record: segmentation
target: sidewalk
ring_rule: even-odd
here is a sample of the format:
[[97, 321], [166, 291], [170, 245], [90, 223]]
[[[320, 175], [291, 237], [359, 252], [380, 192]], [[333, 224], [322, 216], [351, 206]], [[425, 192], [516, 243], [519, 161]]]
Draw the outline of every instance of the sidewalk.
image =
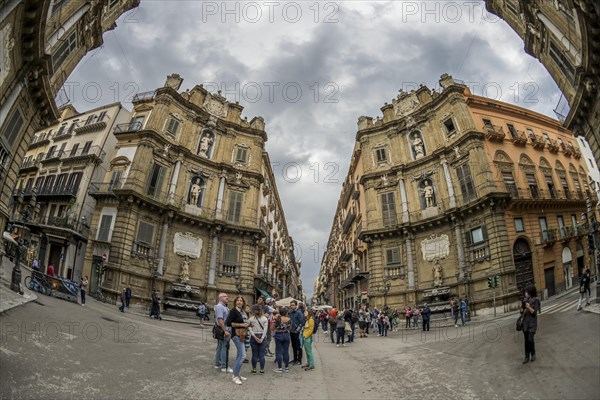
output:
[[10, 309], [27, 303], [28, 302], [33, 301], [37, 299], [37, 295], [25, 287], [24, 283], [24, 279], [32, 273], [26, 268], [21, 267], [22, 277], [22, 287], [24, 291], [23, 296], [11, 290], [10, 285], [11, 287], [12, 270], [14, 265], [7, 256], [4, 255], [2, 265], [0, 265], [0, 314]]

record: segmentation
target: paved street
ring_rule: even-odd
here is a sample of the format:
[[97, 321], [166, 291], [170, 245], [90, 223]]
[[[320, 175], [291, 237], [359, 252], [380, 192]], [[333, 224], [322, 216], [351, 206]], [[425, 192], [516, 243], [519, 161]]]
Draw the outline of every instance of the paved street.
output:
[[425, 336], [418, 330], [391, 332], [387, 338], [373, 336], [337, 349], [320, 331], [316, 347], [316, 370], [307, 373], [294, 366], [290, 374], [276, 375], [271, 372], [272, 358], [268, 360], [267, 375], [250, 376], [248, 364], [243, 365], [242, 374], [250, 378], [240, 387], [233, 384], [229, 375], [213, 369], [215, 343], [208, 330], [193, 324], [151, 320], [141, 315], [120, 312], [114, 307], [91, 300], [85, 307], [42, 295], [36, 300], [0, 314], [0, 394], [2, 399], [41, 398], [116, 399], [153, 398], [231, 398], [240, 394], [245, 398], [274, 398], [288, 392], [297, 398], [429, 398], [433, 399], [462, 398], [533, 398], [600, 399], [600, 347], [599, 338], [600, 318], [598, 314], [571, 310], [578, 293], [572, 293], [554, 301], [544, 302], [536, 343], [538, 358], [535, 363], [521, 365], [523, 342], [521, 334], [514, 332], [514, 314], [463, 328], [447, 327], [434, 329]]

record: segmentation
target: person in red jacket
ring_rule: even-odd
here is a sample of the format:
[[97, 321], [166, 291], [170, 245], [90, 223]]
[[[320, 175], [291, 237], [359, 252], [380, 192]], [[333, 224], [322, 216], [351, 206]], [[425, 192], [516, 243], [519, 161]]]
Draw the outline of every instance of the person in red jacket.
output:
[[55, 273], [55, 269], [53, 264], [50, 264], [47, 269], [47, 275], [54, 277]]

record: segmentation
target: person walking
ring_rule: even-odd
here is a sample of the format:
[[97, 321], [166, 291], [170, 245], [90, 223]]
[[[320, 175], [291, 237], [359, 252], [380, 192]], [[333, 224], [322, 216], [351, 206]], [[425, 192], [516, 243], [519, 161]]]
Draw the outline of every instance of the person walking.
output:
[[460, 304], [461, 320], [462, 326], [465, 326], [467, 321], [468, 303], [465, 295], [461, 296]]
[[417, 329], [418, 325], [418, 322], [420, 314], [421, 314], [420, 311], [416, 305], [415, 306], [412, 311], [413, 323], [412, 327]]
[[586, 297], [586, 306], [590, 306], [590, 286], [591, 276], [589, 268], [586, 269], [580, 278], [579, 285], [580, 283], [579, 294], [579, 300], [577, 308], [577, 311], [581, 311], [582, 307], [584, 296]]
[[337, 339], [336, 346], [340, 348], [340, 340], [343, 347], [347, 347], [346, 346], [344, 342], [345, 338], [345, 321], [344, 319], [342, 310], [341, 310], [337, 312], [336, 321], [336, 325]]
[[430, 320], [431, 310], [429, 307], [427, 303], [425, 303], [425, 306], [421, 312], [423, 323], [422, 321], [423, 331], [429, 331], [430, 329]]
[[334, 338], [334, 333], [336, 332], [336, 328], [337, 310], [333, 307], [328, 314], [329, 333], [330, 337], [331, 343], [335, 343]]
[[152, 302], [150, 314], [150, 318], [154, 317], [159, 320], [163, 320], [160, 314], [160, 298], [156, 289], [153, 289], [153, 291], [151, 297], [151, 302]]
[[119, 308], [120, 311], [123, 312], [126, 305], [126, 289], [124, 288], [123, 287], [120, 293], [121, 306]]
[[206, 310], [207, 312], [206, 306], [204, 302], [202, 302], [198, 307], [197, 316], [199, 317], [200, 323], [200, 327], [203, 328], [204, 328], [204, 322], [206, 315]]
[[85, 306], [86, 298], [86, 293], [89, 282], [88, 278], [89, 277], [85, 276], [81, 279], [80, 289], [81, 297], [81, 305], [84, 306]]
[[405, 319], [406, 323], [405, 324], [405, 328], [410, 328], [411, 326], [412, 310], [410, 306], [409, 306], [405, 308]]
[[381, 326], [382, 334], [381, 336], [387, 337], [388, 331], [390, 329], [391, 325], [389, 316], [387, 314], [382, 313], [381, 315], [380, 313], [381, 322]]
[[227, 306], [228, 302], [228, 295], [224, 293], [219, 293], [219, 301], [214, 308], [214, 312], [215, 326], [213, 327], [214, 337], [217, 341], [217, 345], [215, 357], [215, 368], [219, 369], [223, 372], [233, 372], [233, 369], [228, 368], [228, 356], [229, 342], [231, 335], [225, 324], [229, 314], [229, 310]]
[[257, 304], [251, 308], [251, 315], [248, 321], [251, 324], [249, 328], [250, 340], [250, 344], [252, 351], [251, 367], [252, 367], [251, 371], [252, 375], [257, 373], [256, 367], [259, 362], [260, 364], [260, 373], [264, 375], [265, 361], [265, 353], [267, 346], [267, 333], [269, 329], [268, 320], [264, 312], [264, 306]]
[[234, 300], [234, 308], [231, 309], [227, 318], [225, 324], [231, 333], [231, 340], [234, 344], [236, 348], [236, 356], [233, 367], [232, 375], [233, 382], [238, 385], [241, 385], [246, 378], [241, 375], [241, 368], [246, 355], [245, 345], [244, 343], [250, 323], [244, 321], [244, 315], [245, 301], [242, 296], [237, 296]]
[[305, 371], [309, 371], [314, 369], [314, 358], [312, 350], [312, 344], [314, 340], [314, 335], [316, 320], [315, 322], [313, 310], [307, 309], [304, 314], [306, 322], [303, 331], [303, 343], [307, 358], [307, 364], [303, 366]]
[[274, 327], [274, 332], [273, 336], [275, 340], [276, 348], [276, 360], [278, 368], [277, 368], [272, 371], [276, 373], [289, 372], [289, 349], [291, 338], [290, 332], [292, 329], [292, 321], [288, 316], [288, 312], [287, 308], [283, 307], [279, 311], [279, 315], [275, 318]]
[[521, 313], [523, 317], [523, 330], [525, 346], [525, 356], [523, 362], [523, 364], [536, 360], [536, 354], [534, 338], [537, 331], [537, 315], [540, 308], [540, 302], [537, 296], [537, 291], [536, 287], [532, 285], [525, 289], [524, 301], [522, 303]]
[[368, 337], [367, 336], [366, 331], [368, 324], [368, 312], [366, 311], [366, 307], [367, 306], [363, 305], [360, 307], [359, 314], [359, 322], [358, 320], [359, 326], [359, 330], [360, 338]]
[[125, 296], [126, 302], [126, 307], [129, 308], [130, 302], [132, 295], [132, 291], [130, 287], [128, 287], [124, 290], [126, 290], [126, 298]]
[[293, 352], [293, 358], [291, 362], [292, 365], [301, 365], [302, 361], [302, 350], [300, 340], [300, 335], [302, 334], [302, 330], [306, 321], [305, 320], [303, 312], [299, 310], [298, 303], [294, 300], [290, 301], [290, 306], [292, 311], [290, 317], [292, 322], [291, 333], [291, 341]]
[[453, 298], [450, 303], [451, 310], [454, 320], [455, 327], [458, 327], [459, 309], [459, 305], [457, 299]]

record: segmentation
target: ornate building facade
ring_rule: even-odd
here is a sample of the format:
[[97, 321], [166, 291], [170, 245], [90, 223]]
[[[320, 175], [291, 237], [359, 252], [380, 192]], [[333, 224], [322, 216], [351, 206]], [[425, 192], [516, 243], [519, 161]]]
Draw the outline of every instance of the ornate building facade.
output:
[[28, 261], [31, 266], [32, 258], [37, 258], [43, 273], [48, 265], [54, 265], [56, 274], [78, 281], [81, 276], [88, 238], [89, 228], [96, 201], [87, 194], [90, 183], [103, 179], [116, 144], [116, 139], [112, 132], [115, 126], [128, 120], [129, 112], [118, 103], [114, 103], [79, 114], [73, 107], [67, 106], [63, 109], [58, 123], [34, 134], [19, 170], [18, 183], [13, 192], [13, 203], [10, 208], [16, 211], [12, 214], [13, 226], [12, 232], [20, 235], [22, 208], [26, 207], [34, 197], [39, 212], [27, 221], [29, 246]]
[[500, 285], [496, 290], [496, 299], [508, 309], [527, 285], [534, 283], [549, 296], [571, 287], [585, 265], [594, 266], [585, 239], [590, 227], [579, 216], [586, 211], [586, 200], [597, 201], [590, 189], [587, 171], [572, 134], [551, 118], [511, 105], [472, 95], [466, 86], [443, 74], [440, 80], [441, 94], [424, 87], [410, 93], [402, 92], [392, 103], [382, 106], [383, 118], [359, 117], [357, 139], [349, 173], [343, 188], [317, 284], [316, 300], [342, 306], [356, 306], [363, 301], [375, 306], [401, 307], [429, 302], [444, 309], [449, 297], [466, 295], [474, 309], [489, 309], [494, 293], [487, 285], [489, 276], [500, 276]]
[[[54, 124], [60, 116], [55, 98], [68, 77], [85, 54], [103, 43], [102, 33], [114, 28], [118, 17], [139, 4], [139, 0], [104, 0], [100, 1], [64, 0], [41, 0], [14, 1], [4, 0], [0, 2], [0, 21], [2, 65], [0, 69], [0, 186], [2, 190], [0, 198], [0, 227], [5, 228], [9, 214], [9, 202], [24, 157], [33, 134]], [[61, 102], [68, 101], [62, 95]]]
[[548, 1], [538, 0], [486, 0], [486, 8], [507, 22], [524, 41], [526, 52], [539, 60], [546, 68], [568, 101], [559, 103], [555, 111], [566, 127], [576, 135], [583, 135], [589, 143], [596, 160], [600, 160], [600, 45], [600, 2], [592, 0], [552, 0]]
[[300, 268], [293, 255], [293, 250], [265, 146], [267, 137], [263, 117], [256, 117], [249, 121], [241, 116], [243, 107], [237, 103], [231, 103], [219, 94], [211, 94], [201, 86], [182, 92], [178, 92], [183, 79], [175, 74], [168, 77], [165, 86], [151, 92], [135, 95], [130, 123], [116, 126], [117, 149], [105, 179], [89, 192], [98, 200], [92, 223], [92, 243], [86, 254], [85, 271], [90, 274], [92, 287], [101, 285], [102, 290], [115, 296], [126, 286], [132, 289], [135, 302], [144, 304], [149, 301], [152, 287], [164, 294], [164, 305], [174, 312], [185, 312], [194, 309], [201, 300], [216, 304], [218, 292], [241, 293], [249, 300], [263, 292], [294, 295], [298, 292], [297, 282]]

